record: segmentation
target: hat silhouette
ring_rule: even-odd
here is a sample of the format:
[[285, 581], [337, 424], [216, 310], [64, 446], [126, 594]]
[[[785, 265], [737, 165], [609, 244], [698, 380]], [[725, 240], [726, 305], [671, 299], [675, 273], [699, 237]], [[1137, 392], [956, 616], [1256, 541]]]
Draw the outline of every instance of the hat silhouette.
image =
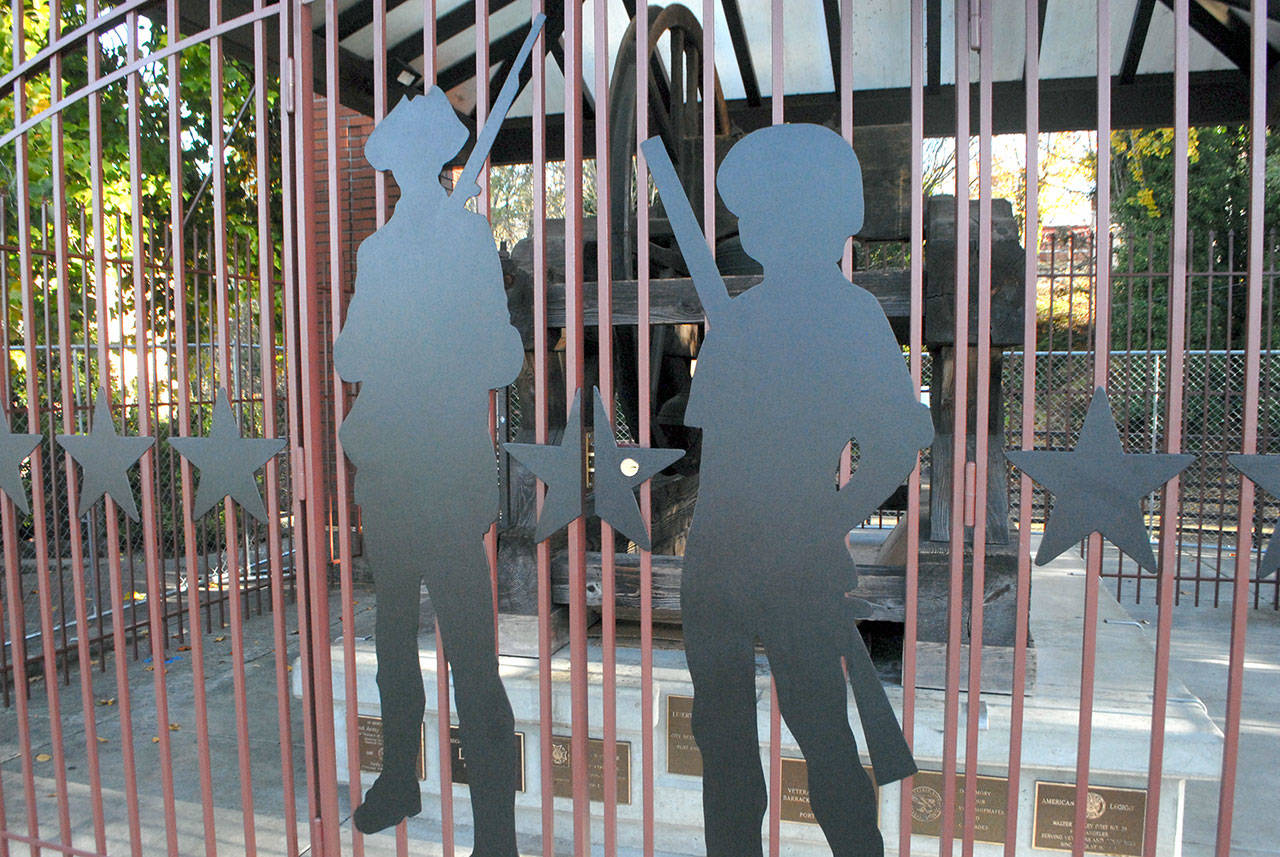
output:
[[396, 173], [401, 180], [423, 172], [433, 178], [466, 144], [469, 132], [457, 115], [443, 90], [433, 85], [424, 95], [403, 98], [374, 129], [367, 139], [364, 150], [366, 159], [376, 170]]

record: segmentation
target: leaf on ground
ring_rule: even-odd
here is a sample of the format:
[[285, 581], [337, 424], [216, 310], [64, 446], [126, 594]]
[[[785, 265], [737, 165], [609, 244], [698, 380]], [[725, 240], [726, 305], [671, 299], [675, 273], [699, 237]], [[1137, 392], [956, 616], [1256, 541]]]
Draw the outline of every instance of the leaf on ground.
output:
[[181, 728], [181, 724], [175, 722], [169, 724], [170, 731], [179, 731]]
[[51, 755], [46, 753], [40, 753], [35, 756], [36, 761], [41, 762], [47, 762], [52, 759]]
[[159, 743], [160, 739], [159, 736], [152, 736], [152, 743]]
[[100, 706], [114, 706], [116, 703], [116, 698], [113, 697], [109, 698], [102, 698], [97, 700], [97, 704]]
[[107, 743], [109, 739], [105, 737], [101, 736], [97, 736], [97, 741], [100, 743]]
[[191, 651], [191, 646], [187, 645], [179, 646], [177, 650], [181, 652]]
[[214, 639], [215, 642], [222, 642], [227, 638], [224, 636], [219, 636]]

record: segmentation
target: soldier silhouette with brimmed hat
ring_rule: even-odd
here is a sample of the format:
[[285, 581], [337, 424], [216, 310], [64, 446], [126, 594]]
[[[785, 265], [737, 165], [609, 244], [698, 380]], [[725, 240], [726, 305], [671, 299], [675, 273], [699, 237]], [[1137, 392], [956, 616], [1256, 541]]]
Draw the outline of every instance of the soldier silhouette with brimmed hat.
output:
[[[933, 432], [928, 410], [917, 400], [904, 359], [876, 297], [847, 280], [839, 266], [846, 240], [861, 228], [863, 209], [860, 166], [850, 144], [825, 127], [798, 124], [767, 127], [743, 137], [726, 156], [716, 182], [723, 201], [737, 217], [742, 245], [764, 268], [763, 282], [730, 299], [659, 139], [645, 141], [644, 151], [710, 324], [693, 380], [685, 422], [704, 431], [699, 491], [684, 558], [681, 599], [686, 653], [695, 693], [692, 728], [702, 756], [705, 837], [708, 857], [759, 857], [761, 822], [768, 802], [757, 734], [756, 640], [764, 644], [782, 715], [807, 761], [810, 804], [836, 857], [884, 854], [873, 787], [862, 767], [849, 721], [844, 661], [852, 684], [877, 780], [882, 784], [914, 774], [915, 764], [856, 628], [855, 570], [847, 548], [847, 535], [904, 481]], [[836, 487], [839, 456], [852, 438], [858, 443], [857, 468], [846, 486]]]
[[452, 676], [475, 824], [475, 856], [515, 857], [514, 806], [518, 767], [512, 710], [499, 675], [489, 568], [481, 540], [500, 509], [495, 450], [489, 427], [489, 392], [513, 382], [525, 356], [518, 332], [510, 323], [500, 263], [488, 221], [462, 206], [470, 188], [448, 195], [438, 179], [444, 166], [464, 147], [468, 134], [442, 90], [433, 86], [424, 96], [403, 99], [371, 133], [364, 152], [375, 169], [392, 171], [401, 193], [392, 218], [358, 247], [356, 290], [334, 350], [334, 365], [343, 380], [361, 387], [338, 436], [355, 469], [355, 501], [361, 506], [365, 550], [376, 588], [376, 647], [383, 736], [383, 770], [354, 814], [356, 828], [369, 834], [421, 811], [416, 768], [425, 701], [417, 641], [421, 582], [426, 582]]

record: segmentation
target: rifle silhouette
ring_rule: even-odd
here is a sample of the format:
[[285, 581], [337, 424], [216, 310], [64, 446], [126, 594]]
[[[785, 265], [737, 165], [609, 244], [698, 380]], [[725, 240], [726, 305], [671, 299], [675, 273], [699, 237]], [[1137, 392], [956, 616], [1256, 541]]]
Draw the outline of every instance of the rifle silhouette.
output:
[[[883, 785], [911, 776], [918, 770], [901, 728], [853, 620], [853, 596], [845, 595], [850, 604], [848, 634], [844, 648], [847, 676], [855, 698], [877, 784]], [[662, 141], [659, 137], [650, 137], [641, 146], [679, 247], [684, 257], [705, 314], [713, 326], [716, 319], [726, 314], [731, 297]]]
[[458, 199], [460, 205], [478, 194], [481, 189], [478, 182], [478, 176], [496, 140], [497, 135], [519, 91], [519, 78], [545, 23], [546, 16], [540, 13], [533, 20], [530, 31], [518, 52], [485, 124], [477, 136], [476, 142], [450, 197]]

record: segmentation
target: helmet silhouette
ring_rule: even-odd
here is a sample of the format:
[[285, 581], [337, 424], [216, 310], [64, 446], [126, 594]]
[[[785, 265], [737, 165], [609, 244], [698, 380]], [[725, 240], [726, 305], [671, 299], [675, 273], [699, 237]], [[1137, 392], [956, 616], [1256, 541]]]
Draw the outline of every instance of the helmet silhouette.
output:
[[862, 178], [859, 162], [850, 144], [832, 130], [812, 124], [786, 124], [762, 128], [747, 135], [730, 149], [718, 173], [717, 186], [725, 205], [738, 217], [743, 248], [761, 263], [814, 253], [836, 259], [841, 253], [846, 239], [861, 230], [864, 210]]

